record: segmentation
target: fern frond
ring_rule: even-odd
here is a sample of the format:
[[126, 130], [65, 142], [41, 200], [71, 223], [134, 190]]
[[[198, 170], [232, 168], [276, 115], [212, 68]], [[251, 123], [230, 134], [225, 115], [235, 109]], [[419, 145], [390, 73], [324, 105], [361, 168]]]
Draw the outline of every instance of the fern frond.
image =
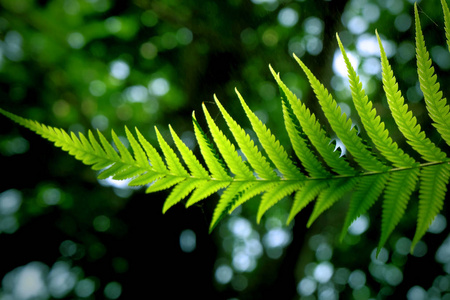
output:
[[385, 190], [384, 199], [382, 207], [381, 234], [380, 241], [379, 241], [377, 253], [380, 251], [404, 214], [411, 195], [415, 188], [418, 178], [419, 170], [417, 167], [396, 172], [392, 172]]
[[377, 115], [372, 103], [369, 99], [362, 87], [362, 84], [351, 63], [340, 40], [338, 35], [336, 33], [337, 40], [348, 71], [348, 76], [353, 102], [362, 122], [364, 128], [374, 144], [384, 157], [385, 157], [397, 167], [410, 167], [415, 165], [415, 160], [405, 153], [398, 146], [389, 136], [389, 133], [384, 124]]
[[129, 141], [134, 153], [134, 157], [136, 162], [141, 168], [145, 168], [150, 167], [149, 164], [148, 160], [144, 151], [138, 142], [134, 137], [133, 135], [125, 125], [125, 129], [127, 140]]
[[447, 4], [445, 0], [441, 0], [441, 4], [443, 9], [444, 18], [445, 30], [446, 39], [449, 52], [450, 50], [450, 12]]
[[144, 186], [153, 182], [164, 176], [163, 174], [151, 171], [147, 171], [147, 173], [142, 174], [132, 179], [128, 184], [130, 186]]
[[417, 228], [411, 245], [411, 253], [417, 243], [424, 235], [438, 213], [442, 210], [450, 176], [450, 164], [442, 164], [440, 165], [434, 165], [427, 168], [423, 168], [420, 173], [420, 181], [419, 200]]
[[202, 179], [192, 178], [192, 179], [184, 181], [175, 186], [165, 201], [163, 207], [163, 213], [167, 212], [167, 210], [182, 200], [186, 197], [195, 189], [201, 185], [207, 184], [207, 180]]
[[355, 128], [352, 128], [352, 123], [351, 119], [347, 117], [345, 113], [341, 113], [341, 109], [328, 91], [312, 73], [300, 59], [294, 54], [294, 57], [307, 76], [311, 86], [313, 89], [325, 115], [337, 136], [343, 143], [361, 167], [369, 171], [386, 171], [387, 167], [378, 160], [367, 148], [359, 137]]
[[196, 189], [188, 200], [185, 207], [189, 207], [217, 192], [218, 191], [223, 189], [230, 185], [232, 181], [226, 181], [212, 180], [207, 182], [209, 184], [203, 184], [196, 188]]
[[417, 5], [416, 2], [414, 8], [415, 14], [416, 46], [417, 68], [420, 87], [423, 93], [427, 109], [431, 118], [434, 122], [433, 125], [441, 135], [448, 145], [450, 145], [450, 119], [449, 106], [447, 105], [447, 101], [440, 90], [440, 86], [437, 80], [437, 76], [434, 72], [431, 59], [425, 45], [425, 41], [423, 35], [417, 10]]
[[282, 102], [283, 116], [286, 129], [294, 151], [297, 156], [300, 160], [305, 169], [311, 177], [317, 178], [321, 178], [330, 177], [331, 175], [323, 166], [316, 156], [310, 149], [305, 139], [303, 139], [300, 129], [301, 128], [294, 116], [291, 108], [285, 97], [281, 97]]
[[160, 191], [168, 189], [176, 185], [185, 180], [186, 180], [186, 177], [182, 176], [168, 176], [164, 177], [161, 177], [147, 188], [145, 193], [151, 193]]
[[126, 163], [131, 164], [135, 163], [134, 159], [133, 158], [130, 153], [120, 140], [114, 130], [112, 130], [111, 133], [111, 135], [120, 155], [122, 161]]
[[353, 189], [360, 179], [359, 177], [350, 177], [348, 178], [342, 178], [334, 180], [330, 183], [328, 188], [322, 191], [319, 195], [313, 210], [309, 219], [307, 223], [307, 227], [310, 227], [315, 220], [326, 210], [330, 208], [335, 202], [339, 200], [347, 193]]
[[136, 133], [138, 137], [138, 139], [142, 146], [150, 162], [153, 169], [158, 173], [167, 174], [168, 172], [167, 168], [160, 155], [156, 149], [147, 141], [137, 128], [135, 128]]
[[172, 174], [177, 174], [178, 176], [187, 177], [189, 176], [189, 174], [181, 163], [178, 157], [162, 136], [158, 129], [155, 127], [158, 142], [165, 158], [167, 166], [168, 166], [169, 170]]
[[249, 179], [254, 178], [253, 174], [238, 154], [234, 146], [226, 137], [214, 122], [204, 104], [204, 102], [202, 106], [211, 133], [216, 144], [225, 162], [230, 170], [234, 175], [236, 179]]
[[263, 179], [272, 180], [278, 180], [280, 179], [276, 174], [273, 169], [270, 165], [265, 156], [260, 153], [257, 147], [251, 139], [250, 137], [228, 113], [219, 101], [216, 96], [214, 96], [216, 104], [218, 105], [219, 109], [242, 152], [243, 152], [249, 163], [255, 170], [258, 176]]
[[224, 163], [221, 158], [217, 153], [214, 146], [203, 131], [195, 117], [195, 115], [193, 112], [192, 118], [193, 116], [194, 132], [201, 151], [203, 157], [214, 179], [230, 181], [231, 177], [229, 176]]
[[[291, 92], [281, 80], [279, 75], [277, 75], [270, 65], [269, 66], [273, 76], [286, 97], [300, 125], [312, 144], [323, 158], [324, 160], [331, 169], [338, 174], [351, 176], [357, 173], [348, 163], [348, 161], [337, 152], [331, 142], [331, 139], [328, 137], [313, 113], [311, 113], [307, 107]], [[311, 166], [313, 170], [319, 170], [319, 167]]]
[[220, 198], [219, 202], [215, 208], [209, 230], [210, 232], [216, 227], [220, 220], [230, 212], [233, 206], [239, 199], [241, 195], [245, 193], [248, 189], [252, 187], [255, 183], [251, 182], [246, 182], [238, 181], [232, 183], [223, 193]]
[[310, 146], [307, 140], [303, 138], [304, 132], [301, 131], [301, 126], [298, 120], [295, 116], [292, 108], [282, 88], [280, 88], [282, 105], [283, 110], [283, 114], [285, 125], [287, 131], [294, 151], [304, 167], [308, 172], [311, 177], [319, 178], [326, 177], [330, 177], [331, 175], [323, 166], [322, 164], [316, 156], [310, 149]]
[[255, 182], [255, 184], [247, 192], [239, 196], [239, 198], [234, 202], [229, 211], [229, 213], [231, 213], [238, 207], [250, 199], [262, 193], [264, 193], [269, 190], [283, 182], [283, 181], [279, 180], [273, 181], [267, 181], [259, 180]]
[[447, 156], [433, 143], [427, 138], [417, 122], [416, 118], [411, 111], [408, 111], [408, 105], [404, 103], [404, 99], [399, 89], [394, 75], [381, 42], [380, 36], [376, 33], [380, 49], [382, 72], [382, 76], [383, 86], [392, 115], [401, 133], [406, 137], [408, 144], [423, 157], [422, 158], [428, 161], [443, 161]]
[[94, 153], [95, 154], [90, 157], [91, 160], [87, 159], [86, 162], [88, 165], [93, 164], [91, 169], [98, 171], [102, 169], [106, 168], [111, 164], [109, 160], [103, 159], [105, 160], [100, 160], [97, 158], [101, 157], [105, 157], [105, 152], [95, 138], [91, 130], [89, 130], [88, 133], [89, 140], [84, 143], [85, 144], [90, 144]]
[[352, 195], [349, 207], [340, 236], [341, 242], [344, 238], [347, 230], [354, 220], [355, 220], [360, 216], [366, 213], [379, 197], [385, 187], [387, 181], [389, 177], [389, 173], [383, 173], [362, 177], [356, 189]]
[[294, 197], [294, 201], [292, 206], [286, 223], [289, 224], [300, 211], [304, 208], [317, 197], [320, 192], [328, 186], [328, 181], [316, 180], [312, 180], [305, 183], [296, 193]]
[[264, 213], [271, 207], [279, 201], [285, 197], [291, 194], [295, 191], [301, 188], [304, 184], [304, 182], [294, 181], [283, 181], [275, 185], [275, 187], [265, 193], [262, 197], [260, 205], [257, 214], [257, 222], [259, 223]]
[[306, 178], [298, 169], [289, 158], [284, 148], [271, 132], [258, 118], [249, 108], [240, 94], [237, 89], [235, 90], [244, 109], [246, 114], [250, 121], [253, 129], [258, 137], [261, 144], [268, 156], [274, 164], [278, 169], [285, 179], [289, 179], [298, 180]]
[[[230, 115], [214, 95], [214, 99], [236, 143], [231, 142], [215, 122], [204, 104], [202, 106], [208, 128], [208, 135], [201, 127], [193, 112], [192, 119], [196, 139], [203, 162], [199, 161], [194, 153], [179, 137], [169, 124], [169, 129], [175, 146], [170, 146], [155, 126], [158, 150], [146, 140], [136, 127], [134, 136], [125, 126], [125, 134], [132, 151], [127, 148], [117, 134], [111, 129], [112, 142], [108, 141], [101, 132], [97, 131], [98, 138], [89, 130], [87, 135], [71, 133], [20, 117], [0, 109], [0, 113], [47, 139], [99, 173], [98, 178], [103, 179], [111, 177], [118, 180], [129, 180], [129, 186], [146, 186], [147, 193], [173, 188], [163, 204], [163, 213], [181, 201], [186, 201], [187, 208], [219, 191], [220, 198], [213, 213], [209, 230], [213, 230], [222, 218], [253, 197], [261, 195], [256, 218], [258, 223], [268, 210], [285, 197], [294, 195], [287, 222], [292, 222], [297, 214], [310, 203], [315, 201], [314, 207], [307, 223], [308, 227], [329, 208], [351, 192], [350, 203], [340, 238], [344, 237], [348, 227], [359, 216], [366, 213], [383, 192], [381, 231], [378, 252], [382, 248], [403, 216], [413, 193], [418, 186], [419, 203], [416, 232], [413, 239], [412, 249], [423, 236], [434, 218], [442, 209], [450, 176], [449, 157], [427, 137], [403, 98], [377, 32], [376, 33], [380, 49], [383, 87], [393, 119], [409, 145], [426, 163], [417, 162], [393, 141], [386, 127], [365, 92], [357, 73], [351, 64], [338, 35], [337, 40], [346, 64], [353, 102], [369, 139], [364, 141], [328, 91], [297, 56], [293, 56], [304, 72], [332, 129], [353, 158], [351, 162], [332, 145], [333, 139], [325, 132], [315, 115], [306, 106], [282, 81], [279, 74], [269, 67], [280, 91], [284, 124], [294, 153], [300, 162], [298, 166], [266, 125], [261, 122], [236, 89], [237, 96], [257, 138], [252, 139]], [[449, 106], [441, 91], [428, 54], [415, 4], [417, 67], [421, 88], [424, 94], [426, 106], [439, 135], [450, 145], [450, 119]], [[447, 43], [450, 51], [450, 13], [445, 1], [441, 0], [444, 13]], [[377, 155], [366, 147], [366, 142], [371, 142], [381, 155]], [[360, 168], [352, 167], [353, 160]]]
[[178, 136], [171, 126], [169, 124], [169, 129], [171, 133], [173, 139], [178, 149], [182, 156], [184, 161], [189, 169], [191, 173], [192, 177], [209, 179], [209, 174], [206, 169], [202, 166], [190, 149], [186, 146]]

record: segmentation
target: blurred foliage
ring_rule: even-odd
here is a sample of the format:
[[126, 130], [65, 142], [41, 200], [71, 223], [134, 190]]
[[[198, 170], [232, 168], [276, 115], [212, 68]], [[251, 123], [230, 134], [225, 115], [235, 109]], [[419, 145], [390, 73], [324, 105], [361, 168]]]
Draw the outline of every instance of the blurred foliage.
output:
[[[386, 101], [381, 90], [378, 46], [373, 44], [375, 28], [382, 35], [400, 87], [421, 124], [430, 124], [419, 89], [414, 56], [412, 1], [370, 0], [358, 1], [230, 0], [224, 1], [162, 0], [158, 1], [62, 0], [0, 0], [0, 106], [16, 114], [54, 126], [82, 132], [94, 127], [107, 134], [111, 128], [123, 135], [123, 126], [136, 127], [150, 140], [155, 140], [154, 125], [167, 135], [168, 123], [193, 147], [191, 113], [205, 102], [212, 113], [218, 113], [211, 101], [214, 93], [238, 121], [243, 115], [234, 93], [234, 86], [239, 89], [249, 105], [283, 142], [287, 137], [283, 125], [278, 91], [268, 69], [269, 62], [281, 75], [285, 83], [313, 109], [317, 104], [304, 76], [290, 55], [295, 52], [326, 86], [330, 87], [342, 107], [352, 112], [351, 96], [344, 76], [339, 76], [336, 31], [355, 61], [367, 92], [380, 114], [386, 113]], [[448, 245], [445, 213], [433, 227], [437, 236], [426, 235], [414, 256], [407, 253], [414, 226], [416, 201], [412, 201], [408, 216], [377, 259], [373, 255], [378, 237], [380, 202], [341, 245], [336, 241], [348, 202], [338, 203], [332, 213], [322, 217], [307, 231], [301, 213], [293, 226], [284, 227], [291, 199], [284, 199], [277, 208], [272, 209], [260, 225], [254, 224], [257, 201], [251, 201], [227, 220], [211, 235], [206, 234], [215, 197], [187, 211], [180, 205], [162, 216], [162, 201], [168, 194], [144, 195], [142, 191], [126, 189], [117, 182], [96, 180], [94, 172], [31, 133], [2, 118], [0, 122], [0, 150], [3, 175], [0, 185], [0, 229], [2, 285], [0, 299], [43, 299], [58, 298], [113, 299], [165, 293], [165, 298], [196, 296], [212, 299], [334, 299], [401, 298], [420, 299], [450, 299], [450, 263]], [[430, 0], [419, 3], [423, 30], [440, 82], [447, 82], [450, 59], [445, 43], [442, 15], [439, 0]], [[183, 236], [196, 248], [191, 252], [186, 250]], [[425, 127], [433, 141], [432, 127]], [[34, 284], [24, 288], [25, 278]], [[448, 95], [449, 89], [444, 83], [443, 92]]]

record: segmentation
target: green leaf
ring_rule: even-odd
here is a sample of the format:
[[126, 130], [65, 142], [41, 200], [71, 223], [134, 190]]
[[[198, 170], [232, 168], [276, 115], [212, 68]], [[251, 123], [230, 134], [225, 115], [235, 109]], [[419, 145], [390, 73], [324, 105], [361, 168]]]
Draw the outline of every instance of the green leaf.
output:
[[266, 192], [262, 197], [260, 205], [258, 210], [257, 217], [257, 222], [259, 223], [263, 215], [268, 209], [274, 205], [279, 201], [285, 197], [291, 194], [295, 191], [301, 188], [304, 184], [304, 182], [292, 181], [282, 181], [271, 189]]
[[377, 255], [386, 242], [388, 238], [403, 216], [412, 193], [414, 190], [418, 179], [419, 169], [417, 168], [413, 168], [391, 173], [388, 183], [385, 190], [383, 205], [382, 206], [381, 235], [377, 251]]
[[404, 99], [400, 91], [399, 91], [397, 82], [389, 63], [380, 38], [377, 33], [378, 42], [380, 48], [382, 71], [382, 76], [383, 86], [392, 115], [401, 133], [406, 137], [407, 141], [412, 147], [416, 151], [427, 161], [441, 161], [445, 159], [446, 155], [430, 141], [417, 123], [416, 119], [410, 111], [408, 111], [408, 105], [404, 103]]
[[173, 150], [167, 143], [162, 136], [157, 128], [155, 126], [155, 129], [157, 136], [158, 141], [162, 151], [166, 160], [166, 162], [170, 172], [171, 172], [177, 176], [181, 176], [188, 177], [189, 175], [188, 173], [181, 163], [178, 157]]
[[359, 165], [366, 170], [371, 171], [384, 171], [388, 168], [380, 162], [366, 147], [359, 136], [357, 135], [357, 131], [353, 128], [351, 119], [347, 117], [345, 113], [342, 113], [340, 108], [326, 88], [317, 79], [300, 59], [294, 54], [294, 57], [297, 61], [307, 76], [311, 86], [313, 89], [325, 115], [337, 136], [343, 143], [348, 150], [355, 158]]
[[271, 132], [258, 118], [249, 108], [240, 94], [237, 90], [235, 90], [244, 109], [246, 114], [250, 121], [253, 129], [257, 135], [262, 146], [265, 150], [268, 156], [274, 164], [278, 169], [285, 179], [301, 179], [305, 177], [297, 168], [289, 158], [284, 148]]
[[397, 167], [410, 167], [416, 165], [415, 160], [405, 153], [398, 146], [389, 136], [389, 133], [384, 124], [377, 115], [372, 103], [369, 99], [362, 87], [362, 83], [355, 71], [347, 55], [338, 35], [336, 36], [347, 67], [350, 86], [353, 102], [358, 113], [361, 119], [361, 121], [371, 140], [384, 157], [385, 157]]
[[197, 121], [194, 114], [193, 115], [194, 132], [200, 148], [203, 157], [213, 177], [214, 178], [220, 180], [226, 180], [230, 181], [231, 179], [227, 172], [226, 167], [222, 159], [217, 153], [213, 144], [209, 140]]
[[355, 191], [352, 196], [342, 231], [341, 232], [340, 239], [341, 243], [349, 227], [355, 219], [366, 213], [379, 197], [383, 191], [384, 188], [389, 177], [389, 173], [382, 173], [369, 176], [362, 177]]
[[192, 180], [187, 180], [183, 181], [177, 185], [176, 186], [171, 192], [169, 196], [167, 198], [164, 203], [163, 209], [163, 213], [167, 212], [167, 210], [189, 195], [193, 190], [197, 188], [197, 187], [206, 183], [206, 180], [198, 179], [190, 179]]
[[316, 180], [312, 180], [307, 182], [297, 191], [295, 195], [293, 204], [291, 209], [287, 220], [287, 224], [289, 224], [299, 212], [317, 197], [321, 191], [325, 189], [328, 185], [327, 181]]
[[[437, 80], [437, 76], [434, 72], [434, 68], [425, 45], [425, 42], [421, 28], [420, 21], [417, 10], [417, 4], [415, 2], [415, 17], [416, 27], [415, 25], [416, 33], [416, 48], [417, 68], [420, 87], [423, 93], [427, 109], [432, 120], [434, 121], [433, 126], [435, 126], [437, 130], [449, 146], [450, 144], [450, 119], [449, 106], [447, 105], [447, 101], [443, 96], [442, 92], [439, 90], [440, 86]], [[446, 27], [446, 33], [448, 36], [448, 30]]]
[[231, 172], [235, 175], [236, 179], [249, 179], [254, 178], [253, 174], [248, 167], [243, 161], [237, 152], [234, 146], [222, 132], [215, 123], [211, 117], [203, 102], [202, 108], [205, 114], [209, 129], [218, 148], [223, 157]]
[[270, 165], [265, 156], [260, 153], [257, 147], [251, 139], [250, 137], [228, 113], [216, 97], [215, 98], [216, 104], [217, 104], [228, 126], [240, 148], [242, 152], [243, 152], [249, 163], [255, 170], [259, 177], [263, 179], [271, 180], [275, 180], [279, 179], [273, 169]]
[[215, 208], [209, 230], [211, 232], [217, 225], [221, 219], [229, 213], [232, 208], [234, 203], [239, 199], [240, 195], [244, 194], [254, 183], [248, 182], [236, 181], [229, 185], [223, 193], [220, 198], [219, 202]]
[[450, 164], [442, 164], [440, 165], [434, 165], [427, 168], [423, 168], [420, 173], [420, 183], [419, 202], [417, 228], [411, 246], [411, 253], [419, 240], [422, 238], [438, 213], [442, 210], [449, 181], [450, 175]]
[[186, 164], [191, 172], [192, 177], [205, 178], [209, 178], [209, 174], [206, 170], [200, 163], [192, 152], [181, 140], [169, 124], [169, 128], [173, 139]]
[[[345, 157], [341, 157], [339, 152], [335, 151], [334, 147], [331, 143], [331, 139], [328, 137], [313, 113], [311, 113], [307, 107], [291, 92], [281, 80], [279, 75], [275, 74], [275, 71], [269, 66], [273, 76], [282, 90], [303, 130], [313, 145], [330, 168], [335, 172], [342, 175], [354, 175], [357, 173], [348, 163]], [[312, 167], [313, 171], [316, 167]]]
[[326, 210], [330, 208], [334, 203], [340, 199], [347, 193], [354, 188], [354, 186], [358, 183], [359, 179], [358, 177], [351, 177], [349, 178], [342, 178], [334, 180], [330, 183], [328, 188], [322, 191], [319, 195], [315, 205], [312, 213], [307, 223], [307, 227], [310, 227], [315, 220]]

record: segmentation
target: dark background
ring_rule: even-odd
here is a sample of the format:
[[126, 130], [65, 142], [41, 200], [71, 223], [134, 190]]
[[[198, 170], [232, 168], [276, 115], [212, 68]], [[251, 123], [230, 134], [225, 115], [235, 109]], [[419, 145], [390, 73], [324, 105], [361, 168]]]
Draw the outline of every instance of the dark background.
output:
[[[303, 101], [320, 116], [316, 102], [302, 72], [291, 56], [292, 44], [297, 40], [302, 46], [296, 52], [331, 92], [333, 55], [337, 48], [335, 33], [339, 33], [346, 48], [356, 54], [357, 34], [348, 31], [348, 23], [352, 16], [363, 15], [364, 8], [377, 7], [380, 13], [364, 32], [373, 35], [375, 29], [397, 47], [390, 60], [404, 94], [409, 89], [409, 105], [432, 140], [442, 146], [432, 128], [419, 92], [414, 95], [417, 78], [414, 58], [403, 59], [400, 45], [405, 41], [414, 42], [414, 21], [405, 31], [393, 26], [402, 13], [413, 17], [413, 5], [403, 0], [400, 8], [388, 1], [326, 1], [253, 1], [239, 0], [217, 1], [80, 1], [2, 1], [0, 7], [0, 107], [22, 116], [53, 126], [85, 133], [94, 127], [92, 120], [102, 114], [109, 124], [100, 130], [109, 138], [111, 128], [124, 137], [123, 126], [139, 128], [149, 141], [156, 143], [155, 124], [169, 141], [168, 123], [180, 134], [192, 134], [191, 114], [194, 109], [201, 124], [205, 124], [200, 112], [203, 101], [215, 117], [218, 111], [212, 101], [214, 92], [232, 116], [242, 124], [246, 122], [233, 90], [237, 87], [253, 111], [258, 112], [285, 146], [288, 142], [283, 125], [278, 92], [268, 68], [269, 63], [280, 73], [287, 84], [301, 93]], [[34, 261], [44, 263], [44, 277], [56, 262], [62, 261], [71, 267], [79, 283], [86, 278], [95, 283], [95, 291], [84, 298], [103, 300], [105, 287], [112, 282], [120, 284], [120, 299], [175, 297], [210, 299], [343, 299], [376, 299], [412, 297], [416, 285], [430, 296], [443, 297], [450, 289], [449, 267], [435, 261], [435, 253], [449, 233], [445, 226], [436, 234], [429, 233], [423, 238], [426, 254], [402, 255], [395, 250], [399, 238], [413, 237], [417, 207], [417, 194], [413, 197], [404, 218], [385, 246], [389, 257], [381, 264], [371, 256], [379, 237], [381, 200], [369, 212], [370, 227], [363, 234], [347, 237], [344, 243], [337, 242], [348, 203], [342, 200], [306, 231], [306, 221], [311, 211], [311, 206], [298, 215], [293, 226], [283, 227], [290, 239], [282, 248], [281, 258], [270, 258], [265, 247], [253, 270], [246, 272], [235, 270], [232, 281], [223, 285], [216, 281], [215, 272], [220, 265], [228, 265], [233, 269], [233, 252], [224, 247], [231, 239], [236, 247], [240, 242], [229, 230], [230, 223], [226, 220], [210, 235], [208, 229], [217, 195], [187, 209], [181, 203], [162, 215], [161, 210], [168, 192], [145, 194], [143, 189], [130, 191], [99, 184], [94, 171], [31, 132], [2, 117], [0, 121], [0, 161], [2, 173], [0, 192], [15, 190], [21, 196], [20, 208], [9, 215], [0, 214], [0, 278]], [[440, 82], [446, 82], [450, 61], [446, 48], [442, 13], [439, 0], [420, 2], [421, 20], [427, 45], [439, 63], [435, 65]], [[311, 267], [328, 260], [335, 269], [363, 270], [366, 279], [361, 287], [355, 288], [350, 284], [318, 283], [313, 296], [300, 296], [297, 285], [304, 278], [312, 278]], [[269, 217], [284, 219], [292, 199], [284, 199], [258, 226], [255, 222], [257, 198], [245, 204], [234, 217], [247, 219], [258, 239], [262, 240], [270, 230]], [[170, 85], [169, 91], [161, 96], [147, 94], [144, 103], [127, 100], [126, 89], [133, 86], [147, 86], [155, 78], [164, 78]], [[391, 126], [379, 75], [364, 74], [363, 63], [368, 57], [360, 56], [359, 73], [371, 77], [370, 97], [387, 124]], [[316, 35], [324, 49], [316, 53], [307, 51], [308, 34], [304, 23], [310, 16], [322, 20], [323, 31]], [[376, 277], [370, 266], [377, 263], [398, 269], [404, 278], [397, 284]], [[181, 251], [179, 237], [186, 228], [196, 233], [196, 248], [191, 254]], [[111, 63], [117, 60], [127, 63], [130, 69], [129, 76], [121, 81], [110, 75]], [[289, 27], [283, 26], [278, 17], [286, 7], [296, 12], [299, 20]], [[323, 260], [311, 243], [317, 237], [332, 250], [332, 256]], [[74, 32], [81, 33], [85, 40], [80, 47], [70, 47], [69, 38]], [[73, 299], [83, 298], [74, 285], [62, 298]], [[68, 256], [61, 248], [67, 240], [76, 245], [76, 251]], [[337, 101], [352, 105], [348, 93], [335, 91]], [[12, 293], [10, 284], [3, 279], [0, 298]], [[99, 230], [95, 223], [99, 216], [110, 221], [105, 230]], [[176, 34], [187, 28], [193, 39], [186, 43]], [[91, 92], [98, 80], [103, 83], [103, 93]], [[107, 28], [119, 20], [122, 29], [116, 31]], [[59, 194], [56, 203], [50, 204], [48, 195]], [[157, 54], [144, 52], [145, 47], [158, 50]], [[17, 225], [4, 225], [13, 218]], [[332, 290], [332, 296], [326, 297], [327, 288]], [[52, 299], [45, 295], [38, 299]], [[443, 84], [444, 94], [449, 89]]]

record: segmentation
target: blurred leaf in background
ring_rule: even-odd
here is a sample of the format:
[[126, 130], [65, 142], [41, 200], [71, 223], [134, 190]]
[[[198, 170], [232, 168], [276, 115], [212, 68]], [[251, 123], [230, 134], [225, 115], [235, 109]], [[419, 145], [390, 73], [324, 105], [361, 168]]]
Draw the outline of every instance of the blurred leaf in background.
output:
[[[392, 125], [382, 91], [380, 64], [375, 29], [379, 32], [401, 88], [421, 124], [430, 124], [419, 87], [415, 63], [412, 1], [367, 0], [331, 1], [257, 0], [197, 1], [162, 0], [158, 1], [62, 0], [0, 0], [0, 106], [14, 113], [50, 125], [84, 133], [89, 129], [97, 129], [109, 136], [110, 128], [124, 137], [123, 126], [136, 127], [151, 141], [155, 142], [154, 124], [167, 137], [170, 123], [187, 145], [197, 152], [190, 115], [205, 102], [212, 114], [219, 114], [211, 99], [214, 92], [230, 113], [245, 127], [243, 112], [237, 104], [234, 88], [238, 88], [250, 106], [282, 142], [287, 141], [277, 87], [268, 69], [269, 62], [280, 73], [285, 83], [314, 110], [318, 106], [306, 79], [292, 58], [292, 52], [300, 57], [320, 80], [332, 90], [341, 108], [357, 122], [342, 58], [335, 39], [337, 31], [362, 80], [366, 91], [388, 126]], [[425, 236], [413, 255], [407, 254], [414, 228], [417, 201], [411, 201], [409, 214], [376, 259], [375, 254], [379, 231], [380, 202], [376, 204], [370, 216], [364, 215], [354, 222], [342, 244], [338, 239], [348, 202], [342, 201], [306, 231], [307, 210], [296, 218], [295, 224], [284, 226], [292, 200], [287, 198], [270, 210], [258, 226], [255, 221], [257, 198], [249, 202], [227, 219], [209, 236], [208, 227], [217, 198], [213, 197], [187, 210], [180, 204], [163, 215], [161, 211], [166, 192], [146, 196], [142, 190], [127, 188], [126, 183], [110, 180], [98, 181], [94, 172], [40, 138], [2, 118], [0, 122], [0, 147], [2, 178], [0, 185], [0, 272], [1, 280], [0, 299], [129, 299], [164, 294], [164, 298], [187, 297], [214, 299], [366, 299], [371, 298], [450, 299], [450, 259], [446, 213], [437, 217], [430, 230], [434, 234]], [[440, 83], [449, 80], [450, 57], [444, 43], [443, 17], [438, 0], [419, 2], [422, 26]], [[443, 94], [448, 94], [448, 87], [443, 83]]]

